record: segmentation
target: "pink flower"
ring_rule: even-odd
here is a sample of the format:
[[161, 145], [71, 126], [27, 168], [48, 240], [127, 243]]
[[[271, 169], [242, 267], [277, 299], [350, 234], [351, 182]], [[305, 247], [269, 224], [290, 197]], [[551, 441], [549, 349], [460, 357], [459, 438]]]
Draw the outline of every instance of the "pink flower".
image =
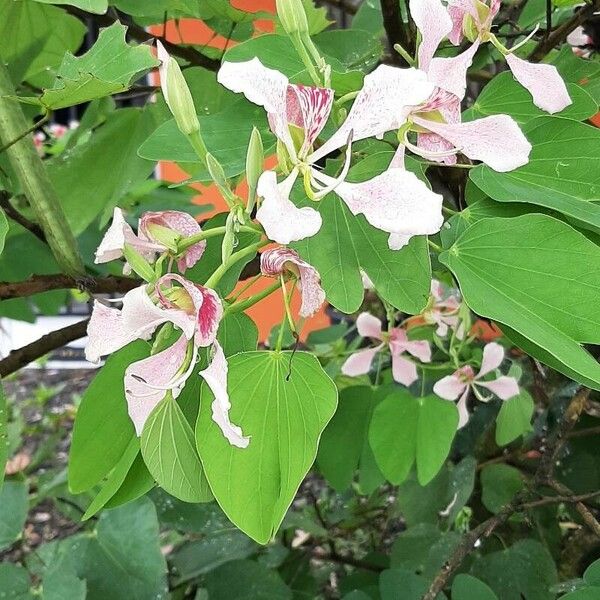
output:
[[439, 397], [453, 401], [459, 399], [457, 405], [459, 412], [459, 429], [467, 423], [469, 416], [467, 408], [468, 391], [472, 389], [477, 398], [482, 401], [487, 401], [487, 398], [483, 397], [477, 388], [481, 387], [487, 389], [503, 400], [511, 398], [519, 393], [519, 389], [517, 381], [514, 377], [502, 376], [490, 381], [481, 381], [484, 376], [496, 370], [501, 364], [504, 358], [504, 350], [502, 346], [492, 341], [484, 347], [480, 371], [476, 374], [471, 366], [467, 365], [460, 368], [451, 375], [442, 378], [434, 385], [433, 390]]
[[302, 302], [299, 313], [301, 317], [309, 317], [316, 313], [325, 300], [325, 294], [320, 284], [320, 275], [316, 269], [301, 259], [296, 251], [288, 248], [280, 247], [264, 251], [260, 258], [261, 271], [263, 275], [271, 277], [278, 277], [282, 274], [288, 273], [297, 278], [297, 285], [301, 292]]
[[[134, 424], [137, 434], [141, 435], [146, 420], [157, 404], [169, 394], [176, 399], [196, 366], [199, 347], [218, 346], [216, 335], [223, 312], [221, 300], [213, 290], [193, 283], [176, 274], [167, 274], [160, 278], [154, 286], [143, 285], [127, 293], [122, 300], [122, 310], [108, 307], [96, 300], [88, 328], [88, 343], [86, 347], [86, 359], [97, 363], [100, 357], [111, 353], [137, 339], [149, 340], [160, 325], [170, 323], [182, 333], [172, 345], [149, 357], [131, 364], [126, 369], [124, 383], [129, 414]], [[225, 431], [223, 417], [219, 424], [230, 443], [244, 448], [249, 440], [241, 435], [236, 437], [231, 434], [236, 428], [230, 424]], [[228, 408], [221, 406], [217, 411], [213, 406], [213, 411], [226, 416]], [[223, 398], [215, 394], [215, 403], [222, 404]]]
[[[95, 264], [105, 263], [122, 258], [125, 245], [129, 245], [149, 262], [154, 262], [157, 254], [165, 252], [175, 252], [178, 241], [201, 232], [200, 226], [191, 215], [178, 211], [171, 211], [149, 212], [143, 214], [138, 227], [139, 231], [137, 236], [126, 221], [120, 208], [116, 207], [113, 213], [113, 220], [96, 251], [95, 258]], [[182, 257], [177, 260], [178, 268], [182, 272], [191, 267], [201, 258], [206, 245], [206, 241], [200, 241], [186, 249]], [[131, 270], [130, 266], [126, 263], [123, 270], [124, 274], [129, 274]]]
[[[284, 75], [263, 65], [258, 58], [236, 63], [224, 62], [218, 74], [218, 81], [230, 90], [243, 93], [249, 101], [266, 108], [271, 128], [281, 143], [280, 147], [286, 155], [284, 162], [290, 164], [289, 175], [279, 184], [273, 171], [265, 171], [259, 179], [257, 193], [263, 200], [256, 214], [270, 239], [285, 244], [312, 236], [321, 228], [321, 214], [311, 207], [298, 208], [290, 199], [291, 189], [300, 175], [303, 179], [305, 191], [311, 199], [318, 200], [333, 191], [346, 203], [353, 214], [363, 214], [371, 225], [388, 233], [405, 235], [406, 241], [410, 236], [436, 233], [444, 220], [441, 215], [441, 196], [432, 192], [415, 175], [400, 168], [392, 168], [369, 181], [355, 184], [345, 182], [351, 159], [351, 142], [382, 134], [399, 127], [405, 122], [404, 107], [420, 104], [431, 94], [432, 88], [424, 76], [410, 77], [402, 70], [383, 65], [365, 77], [363, 89], [359, 93], [345, 122], [322, 146], [315, 150], [313, 146], [328, 119], [332, 106], [334, 90], [291, 84]], [[342, 146], [347, 146], [343, 168], [336, 178], [326, 176], [315, 163]]]
[[[459, 326], [459, 318], [457, 314], [460, 307], [460, 301], [452, 294], [449, 295], [445, 294], [442, 284], [434, 278], [431, 283], [431, 295], [432, 301], [428, 307], [423, 311], [422, 315], [426, 323], [431, 324], [437, 324], [436, 334], [441, 337], [445, 337], [449, 328], [454, 329]], [[464, 332], [460, 326], [457, 331], [457, 338], [462, 339]]]
[[[491, 0], [487, 5], [477, 0], [450, 0], [448, 7], [448, 12], [453, 25], [448, 37], [453, 44], [458, 45], [461, 41], [464, 34], [477, 44], [491, 41], [505, 56], [508, 65], [517, 81], [530, 92], [535, 105], [551, 114], [558, 112], [569, 106], [572, 102], [564, 82], [555, 66], [547, 64], [530, 63], [516, 56], [513, 52], [518, 48], [505, 49], [490, 30], [494, 18], [500, 9], [501, 4], [500, 0]], [[425, 0], [430, 3], [435, 0]]]
[[359, 351], [349, 357], [342, 366], [342, 373], [351, 376], [357, 376], [369, 373], [375, 355], [387, 347], [390, 352], [392, 360], [392, 375], [395, 381], [404, 385], [409, 386], [418, 379], [417, 368], [414, 362], [401, 355], [406, 352], [424, 362], [431, 362], [431, 350], [428, 342], [423, 340], [409, 341], [405, 329], [394, 328], [389, 332], [383, 332], [381, 320], [365, 312], [359, 315], [356, 322], [358, 333], [363, 337], [368, 337], [381, 342], [378, 346]]

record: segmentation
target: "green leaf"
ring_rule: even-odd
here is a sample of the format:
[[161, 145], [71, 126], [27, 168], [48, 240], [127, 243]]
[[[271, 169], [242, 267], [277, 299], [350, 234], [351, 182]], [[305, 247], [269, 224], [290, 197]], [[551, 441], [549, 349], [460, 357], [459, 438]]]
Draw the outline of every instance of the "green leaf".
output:
[[66, 5], [71, 5], [90, 13], [99, 14], [105, 14], [108, 8], [108, 0], [34, 0], [43, 4]]
[[8, 409], [1, 379], [0, 381], [0, 490], [1, 490], [5, 474], [5, 468], [8, 457], [8, 447], [9, 443], [8, 436]]
[[545, 215], [531, 214], [509, 219], [492, 218], [478, 221], [462, 234], [450, 250], [440, 255], [440, 261], [451, 269], [459, 281], [462, 293], [468, 306], [476, 313], [508, 326], [532, 342], [553, 358], [551, 366], [596, 389], [600, 389], [600, 365], [579, 344], [599, 342], [600, 328], [600, 316], [595, 309], [595, 301], [600, 290], [600, 271], [595, 265], [600, 264], [600, 248], [565, 223]]
[[530, 421], [534, 410], [534, 404], [532, 398], [526, 390], [521, 390], [519, 394], [505, 401], [503, 401], [496, 420], [496, 443], [500, 446], [508, 444], [520, 436], [532, 430]]
[[525, 598], [529, 600], [554, 600], [555, 594], [548, 590], [557, 582], [556, 568], [552, 557], [546, 548], [538, 541], [531, 539], [525, 539], [517, 542], [507, 549], [483, 555], [476, 560], [471, 569], [471, 574], [482, 580], [503, 600], [521, 600]]
[[209, 594], [210, 600], [232, 600], [233, 598], [241, 600], [292, 600], [292, 591], [283, 581], [277, 572], [257, 562], [248, 560], [237, 560], [226, 563], [208, 574], [205, 581], [206, 588]]
[[79, 236], [103, 210], [106, 221], [112, 214], [112, 210], [127, 193], [135, 186], [146, 180], [153, 170], [153, 165], [137, 156], [136, 149], [155, 127], [159, 116], [155, 105], [149, 105], [143, 110], [132, 108], [120, 109], [109, 115], [104, 124], [94, 130], [86, 143], [79, 143], [67, 153], [68, 157], [61, 154], [49, 161], [49, 172], [74, 233]]
[[337, 390], [314, 356], [303, 352], [293, 354], [289, 352], [249, 352], [229, 357], [228, 389], [231, 405], [230, 418], [233, 423], [241, 426], [244, 434], [251, 437], [248, 448], [242, 449], [230, 445], [212, 419], [211, 412], [212, 395], [207, 386], [203, 384], [196, 433], [198, 447], [207, 478], [217, 501], [230, 520], [248, 535], [260, 543], [267, 543], [277, 530], [302, 480], [316, 457], [319, 438], [325, 426], [333, 415], [337, 402]]
[[114, 353], [95, 377], [84, 394], [75, 420], [70, 453], [68, 471], [69, 487], [72, 493], [80, 493], [89, 489], [100, 482], [119, 462], [135, 435], [134, 427], [128, 414], [123, 381], [126, 368], [132, 363], [150, 355], [150, 347], [146, 342], [137, 341]]
[[[381, 600], [421, 600], [423, 596], [427, 591], [430, 583], [426, 578], [405, 569], [396, 568], [384, 570], [381, 574], [379, 581], [379, 589], [381, 596]], [[441, 592], [436, 598], [436, 600], [445, 600], [445, 595]]]
[[86, 600], [87, 590], [86, 582], [78, 578], [74, 573], [70, 573], [60, 569], [55, 569], [47, 572], [44, 576], [42, 582], [43, 596], [43, 600], [64, 600], [68, 598], [70, 600]]
[[434, 396], [415, 398], [407, 391], [402, 390], [391, 394], [375, 408], [371, 422], [369, 433], [369, 440], [377, 463], [382, 472], [391, 483], [398, 484], [406, 479], [412, 466], [416, 462], [419, 484], [425, 485], [434, 478], [442, 466], [448, 454], [457, 429], [458, 421], [458, 412], [454, 404]]
[[454, 578], [452, 585], [452, 600], [498, 600], [498, 598], [490, 588], [483, 582], [469, 575], [461, 573]]
[[141, 438], [141, 450], [146, 466], [157, 482], [164, 490], [177, 498], [187, 502], [204, 502], [212, 500], [212, 496], [202, 469], [202, 465], [195, 448], [193, 431], [181, 409], [170, 393], [153, 409], [144, 426]]
[[225, 356], [229, 356], [241, 352], [247, 352], [256, 350], [258, 341], [258, 330], [256, 325], [252, 319], [246, 314], [241, 312], [227, 314], [220, 322], [217, 338], [223, 349]]
[[122, 484], [116, 492], [105, 504], [105, 508], [114, 508], [137, 499], [144, 495], [156, 485], [154, 479], [147, 469], [140, 451], [136, 457]]
[[[202, 137], [208, 149], [223, 167], [226, 177], [233, 177], [243, 172], [245, 168], [247, 146], [253, 127], [259, 128], [267, 154], [274, 146], [274, 135], [269, 131], [265, 110], [243, 99], [238, 99], [236, 103], [226, 106], [221, 112], [199, 117]], [[213, 179], [200, 162], [197, 154], [188, 139], [178, 128], [175, 120], [171, 119], [161, 125], [143, 141], [138, 150], [139, 157], [153, 161], [173, 161], [182, 164], [185, 170], [192, 173], [192, 181], [209, 182]]]
[[526, 165], [506, 173], [499, 173], [482, 164], [471, 170], [469, 175], [478, 187], [495, 200], [503, 202], [525, 202], [552, 209], [600, 231], [600, 206], [593, 202], [600, 200], [600, 131], [596, 127], [557, 117], [541, 117], [533, 120], [522, 129], [533, 146], [529, 161]]
[[490, 512], [495, 513], [499, 512], [524, 486], [524, 479], [520, 471], [514, 467], [504, 464], [491, 464], [483, 468], [480, 474], [482, 490], [482, 503]]
[[[469, 120], [496, 114], [507, 114], [515, 119], [519, 124], [526, 124], [535, 117], [548, 115], [543, 110], [535, 106], [528, 90], [515, 80], [511, 72], [502, 72], [485, 86], [472, 108], [465, 113]], [[583, 121], [594, 115], [598, 110], [598, 105], [584, 89], [574, 83], [570, 83], [567, 87], [573, 103], [555, 116], [568, 118], [579, 121]]]
[[588, 566], [585, 571], [583, 577], [588, 585], [593, 585], [600, 586], [600, 558]]
[[28, 509], [28, 487], [25, 483], [16, 481], [6, 481], [0, 490], [0, 551], [10, 547], [21, 535], [26, 520]]
[[35, 597], [30, 590], [30, 580], [29, 575], [26, 569], [17, 565], [9, 563], [2, 563], [0, 566], [0, 589], [5, 598], [12, 600], [30, 600]]
[[125, 40], [127, 27], [118, 22], [100, 31], [98, 39], [89, 51], [83, 55], [77, 57], [70, 53], [65, 54], [52, 87], [45, 90], [39, 100], [43, 105], [52, 110], [68, 107], [129, 89], [132, 83], [150, 70], [158, 65], [158, 61], [153, 57], [149, 46], [144, 44], [135, 46], [128, 45]]
[[9, 230], [9, 225], [4, 211], [0, 208], [0, 255], [4, 249], [5, 239], [7, 234]]
[[593, 586], [579, 589], [560, 597], [560, 600], [598, 600], [600, 597], [600, 587]]
[[320, 470], [333, 488], [337, 491], [341, 492], [348, 489], [358, 468], [361, 472], [372, 467], [376, 472], [373, 482], [362, 492], [370, 495], [383, 481], [383, 477], [374, 463], [374, 457], [368, 442], [368, 431], [374, 409], [381, 400], [381, 394], [375, 394], [371, 387], [363, 386], [354, 386], [341, 390], [338, 409], [324, 431], [321, 439], [317, 461]]

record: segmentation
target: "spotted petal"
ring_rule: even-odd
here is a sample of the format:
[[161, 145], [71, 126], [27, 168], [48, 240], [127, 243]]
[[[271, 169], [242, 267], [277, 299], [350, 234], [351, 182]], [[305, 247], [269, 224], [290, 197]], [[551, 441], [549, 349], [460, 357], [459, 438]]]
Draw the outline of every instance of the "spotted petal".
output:
[[439, 0], [410, 0], [410, 13], [415, 23], [421, 34], [422, 40], [418, 49], [418, 65], [420, 69], [427, 71], [429, 64], [442, 40], [450, 33], [453, 27], [452, 21], [446, 9]]
[[436, 57], [431, 60], [428, 71], [429, 81], [436, 85], [436, 86], [453, 94], [460, 100], [464, 98], [466, 87], [466, 80], [467, 72], [479, 47], [479, 42], [477, 39], [468, 49], [454, 57]]
[[447, 124], [426, 120], [419, 117], [413, 117], [414, 122], [441, 136], [450, 142], [466, 156], [474, 160], [480, 160], [498, 172], [510, 171], [528, 163], [531, 146], [515, 121], [507, 115], [494, 115], [466, 123]]

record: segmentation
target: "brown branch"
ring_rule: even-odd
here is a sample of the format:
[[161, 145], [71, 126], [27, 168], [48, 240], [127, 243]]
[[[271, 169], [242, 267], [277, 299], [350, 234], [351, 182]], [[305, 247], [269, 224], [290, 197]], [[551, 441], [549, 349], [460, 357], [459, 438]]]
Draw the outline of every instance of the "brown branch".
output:
[[383, 568], [364, 560], [358, 559], [348, 556], [343, 556], [337, 553], [329, 553], [323, 552], [315, 548], [311, 553], [311, 556], [315, 559], [326, 562], [331, 562], [339, 564], [352, 566], [360, 569], [367, 570], [379, 573], [384, 570]]
[[47, 241], [42, 229], [39, 225], [31, 221], [22, 215], [19, 211], [14, 208], [10, 202], [10, 195], [5, 191], [0, 191], [0, 206], [4, 211], [8, 217], [29, 231], [41, 241], [47, 244]]
[[[600, 496], [600, 490], [590, 493], [577, 495], [571, 494], [544, 497], [538, 500], [533, 501], [521, 504], [520, 509], [529, 509], [547, 505], [549, 504], [568, 503], [582, 503]], [[557, 482], [549, 482], [552, 488], [556, 484], [561, 485]], [[563, 494], [565, 489], [563, 485]]]
[[554, 47], [563, 42], [571, 32], [581, 25], [593, 15], [595, 11], [600, 10], [600, 0], [594, 0], [590, 4], [579, 10], [567, 21], [558, 27], [551, 33], [543, 38], [536, 46], [529, 56], [530, 61], [538, 62], [542, 60]]
[[[593, 533], [600, 538], [600, 525], [589, 508], [584, 503], [585, 498], [579, 497], [575, 502], [575, 508], [584, 522]], [[568, 487], [561, 483], [553, 479], [547, 482], [549, 486], [553, 488], [558, 493], [576, 498]]]
[[28, 364], [42, 357], [52, 351], [80, 338], [85, 337], [89, 318], [43, 336], [37, 340], [21, 348], [14, 350], [5, 358], [0, 361], [0, 377], [5, 377], [17, 371]]
[[[212, 71], [217, 71], [221, 65], [219, 61], [208, 57], [191, 47], [179, 45], [168, 41], [165, 37], [158, 35], [153, 35], [141, 27], [132, 22], [124, 23], [128, 28], [128, 33], [131, 38], [139, 42], [145, 42], [149, 41], [160, 40], [169, 53], [182, 59], [195, 66], [200, 66]], [[85, 20], [92, 19], [101, 27], [107, 27], [118, 21], [109, 15], [99, 15], [88, 13], [75, 7], [69, 5], [61, 7], [72, 15]]]
[[25, 281], [15, 282], [0, 282], [0, 300], [26, 297], [43, 292], [61, 289], [77, 289], [93, 294], [108, 293], [124, 293], [140, 285], [142, 280], [118, 276], [110, 276], [94, 278], [90, 277], [80, 279], [62, 274], [52, 274], [50, 275], [34, 275]]
[[412, 43], [405, 29], [401, 14], [398, 0], [380, 0], [384, 27], [390, 48], [390, 53], [392, 62], [399, 65], [404, 65], [405, 61], [394, 49], [394, 44], [399, 44], [409, 53], [413, 51]]
[[[466, 534], [455, 548], [449, 559], [435, 577], [422, 600], [434, 600], [446, 586], [454, 572], [459, 568], [463, 561], [474, 549], [477, 542], [487, 538], [500, 526], [506, 523], [511, 516], [526, 506], [525, 501], [530, 494], [530, 487], [525, 487], [516, 494], [497, 514], [483, 522]], [[585, 408], [589, 399], [590, 390], [582, 387], [571, 400], [557, 427], [548, 440], [532, 482], [532, 486], [547, 485], [552, 485], [554, 465], [567, 437]], [[593, 519], [593, 514], [579, 501], [576, 508], [581, 504]], [[573, 496], [567, 488], [567, 493], [559, 491], [563, 495]]]

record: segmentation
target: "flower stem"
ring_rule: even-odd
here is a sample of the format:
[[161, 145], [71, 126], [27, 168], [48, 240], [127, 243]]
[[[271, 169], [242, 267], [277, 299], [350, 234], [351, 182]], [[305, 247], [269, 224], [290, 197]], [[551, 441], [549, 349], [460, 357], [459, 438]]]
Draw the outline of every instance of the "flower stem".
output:
[[437, 253], [439, 253], [443, 252], [443, 248], [437, 244], [428, 239], [428, 243], [430, 247], [434, 249]]
[[[197, 243], [206, 239], [222, 235], [224, 235], [226, 231], [226, 226], [220, 226], [205, 230], [193, 235], [180, 240], [177, 246], [177, 253], [179, 254], [188, 248]], [[244, 232], [261, 233], [256, 229], [249, 226], [240, 226], [239, 230]]]
[[242, 259], [255, 253], [260, 248], [269, 243], [269, 240], [263, 240], [247, 247], [232, 254], [227, 260], [218, 267], [205, 284], [205, 287], [214, 288], [216, 285], [230, 268], [237, 262]]
[[243, 300], [238, 301], [232, 304], [225, 310], [225, 315], [242, 311], [243, 311], [257, 303], [279, 289], [280, 289], [280, 283], [278, 281], [261, 291]]

